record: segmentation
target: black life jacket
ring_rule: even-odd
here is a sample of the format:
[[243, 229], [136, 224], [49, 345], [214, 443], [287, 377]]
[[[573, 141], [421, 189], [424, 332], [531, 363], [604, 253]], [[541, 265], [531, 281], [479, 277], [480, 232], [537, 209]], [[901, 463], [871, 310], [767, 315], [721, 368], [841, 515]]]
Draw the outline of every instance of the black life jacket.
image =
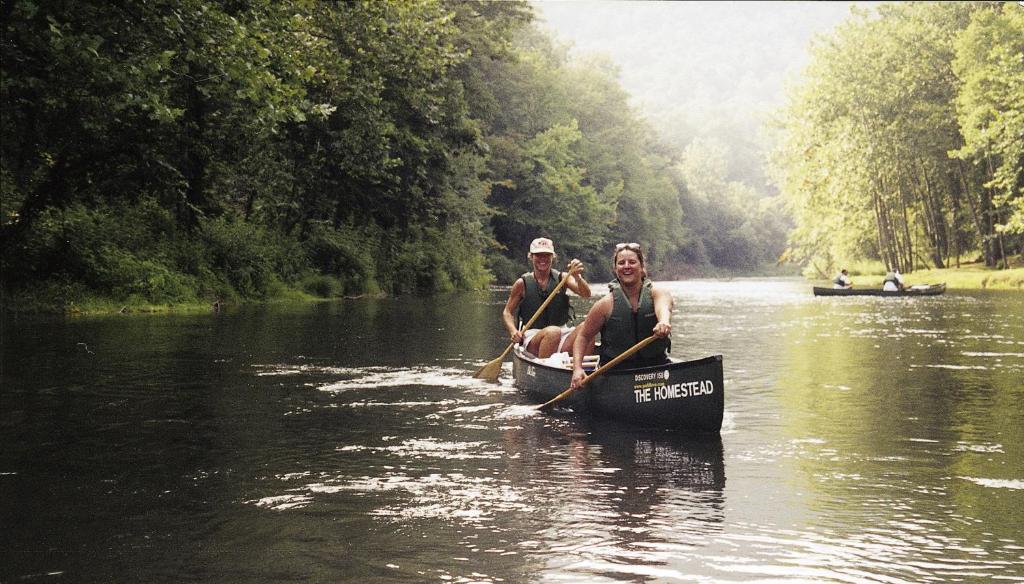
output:
[[[645, 278], [642, 285], [637, 312], [633, 312], [629, 301], [618, 282], [612, 282], [609, 286], [613, 299], [613, 308], [601, 331], [601, 340], [600, 359], [601, 363], [607, 363], [653, 333], [653, 329], [657, 322], [652, 293], [652, 283]], [[622, 363], [619, 367], [638, 367], [666, 363], [671, 346], [670, 338], [656, 340]]]
[[[525, 273], [521, 277], [524, 282], [524, 296], [519, 305], [517, 317], [519, 327], [530, 320], [547, 298], [551, 291], [560, 281], [561, 273], [552, 269], [546, 288], [542, 291], [532, 272]], [[543, 312], [531, 326], [532, 329], [540, 329], [550, 325], [561, 326], [568, 322], [570, 318], [570, 304], [565, 285], [563, 286], [555, 297]]]

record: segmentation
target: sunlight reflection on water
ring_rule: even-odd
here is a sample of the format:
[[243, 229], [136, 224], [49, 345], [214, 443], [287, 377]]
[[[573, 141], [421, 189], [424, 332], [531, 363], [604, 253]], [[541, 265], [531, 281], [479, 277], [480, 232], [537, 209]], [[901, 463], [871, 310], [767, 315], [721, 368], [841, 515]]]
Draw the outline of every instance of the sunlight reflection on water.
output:
[[[563, 412], [541, 413], [512, 387], [509, 362], [495, 385], [471, 376], [507, 343], [496, 316], [506, 291], [471, 297], [464, 312], [439, 299], [352, 302], [277, 319], [273, 312], [162, 322], [158, 333], [128, 321], [60, 324], [49, 337], [87, 341], [94, 353], [63, 353], [54, 347], [7, 344], [14, 373], [6, 372], [2, 431], [13, 454], [0, 458], [0, 485], [12, 494], [41, 493], [43, 503], [26, 503], [21, 521], [4, 526], [37, 551], [69, 524], [63, 555], [28, 556], [47, 560], [20, 575], [61, 571], [66, 556], [90, 570], [80, 581], [117, 581], [102, 566], [177, 575], [185, 559], [199, 571], [179, 579], [264, 582], [277, 580], [511, 582], [843, 582], [1024, 581], [1023, 438], [1020, 433], [1024, 328], [1013, 298], [997, 295], [903, 300], [814, 298], [803, 280], [756, 280], [668, 282], [675, 299], [673, 355], [685, 357], [724, 355], [726, 410], [720, 437], [697, 439], [623, 428]], [[203, 549], [245, 549], [244, 559]], [[386, 341], [399, 337], [413, 340], [398, 349]]]
[[[645, 489], [616, 481], [628, 472], [620, 466], [577, 467], [549, 466], [546, 473], [576, 486], [568, 493], [538, 494], [548, 487], [538, 476], [525, 486], [499, 488], [493, 481], [469, 481], [465, 474], [431, 478], [424, 486], [414, 477], [388, 484], [422, 498], [376, 509], [375, 516], [402, 519], [449, 516], [468, 522], [493, 521], [499, 514], [521, 510], [518, 504], [543, 510], [526, 502], [552, 497], [574, 502], [554, 515], [557, 526], [549, 529], [534, 553], [548, 562], [547, 580], [613, 581], [637, 578], [673, 580], [736, 579], [770, 581], [859, 582], [866, 579], [895, 582], [915, 582], [928, 577], [981, 577], [1009, 569], [1010, 563], [986, 560], [978, 546], [965, 546], [928, 514], [907, 513], [919, 507], [918, 497], [949, 497], [948, 488], [927, 486], [866, 470], [849, 472], [831, 470], [819, 472], [816, 480], [835, 495], [845, 491], [849, 500], [817, 503], [822, 510], [831, 509], [835, 519], [854, 522], [875, 518], [862, 534], [833, 533], [828, 523], [812, 530], [786, 530], [773, 521], [749, 523], [742, 534], [707, 528], [721, 521], [725, 491], [712, 487], [710, 499], [704, 500], [699, 491], [666, 490], [665, 486]], [[777, 338], [795, 327], [809, 328], [818, 342], [831, 338], [887, 339], [891, 342], [944, 342], [963, 347], [962, 342], [990, 342], [1003, 337], [991, 334], [962, 335], [959, 330], [921, 324], [932, 322], [931, 306], [909, 304], [895, 307], [872, 298], [837, 307], [852, 317], [838, 331], [821, 324], [832, 320], [831, 306], [786, 283], [685, 282], [670, 284], [684, 332], [692, 334], [689, 322], [715, 327], [718, 344], [728, 330]], [[730, 452], [730, 460], [757, 468], [800, 465], [802, 461], [875, 467], [913, 464], [930, 451], [868, 455], [852, 452], [849, 444], [813, 435], [761, 443], [739, 442]], [[752, 419], [741, 395], [772, 395], [772, 379], [727, 357], [727, 407], [722, 436], [746, 435], [748, 425], [766, 414], [761, 411]], [[986, 371], [1014, 363], [1014, 354], [961, 350], [961, 357], [984, 360], [980, 363], [930, 363], [909, 361], [907, 371], [923, 368]], [[529, 405], [498, 408], [461, 406], [439, 410], [438, 415], [466, 414], [487, 418], [516, 418], [515, 409], [535, 416]], [[635, 499], [640, 492], [658, 493], [659, 503], [631, 511], [635, 525], [626, 524], [616, 501]], [[815, 505], [812, 490], [806, 485], [797, 492], [764, 501], [773, 506]], [[960, 452], [1003, 455], [1001, 445], [982, 442], [961, 442], [942, 456]], [[823, 310], [795, 319], [764, 322], [765, 315], [810, 306]], [[1019, 489], [1018, 481], [960, 477], [983, 488]], [[861, 383], [820, 383], [821, 387], [860, 396]], [[961, 552], [951, 561], [933, 557], [951, 549]], [[693, 565], [700, 565], [703, 576], [690, 576]], [[777, 472], [767, 472], [763, 480], [778, 481]], [[521, 451], [505, 456], [526, 462]], [[729, 554], [734, 547], [748, 550], [741, 555]], [[447, 456], [457, 458], [459, 449], [452, 448]], [[469, 456], [502, 456], [497, 452]], [[699, 534], [697, 545], [687, 534]], [[470, 387], [460, 381], [450, 387]], [[495, 500], [481, 505], [480, 497]], [[426, 486], [436, 490], [424, 496]]]

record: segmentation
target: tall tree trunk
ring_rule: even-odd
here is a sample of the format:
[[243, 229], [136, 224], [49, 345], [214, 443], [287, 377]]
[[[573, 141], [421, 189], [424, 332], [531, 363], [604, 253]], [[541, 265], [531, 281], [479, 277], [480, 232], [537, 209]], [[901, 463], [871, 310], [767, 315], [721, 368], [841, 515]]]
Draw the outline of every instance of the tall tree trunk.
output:
[[983, 209], [979, 210], [983, 203], [983, 197], [980, 196], [977, 207], [971, 194], [970, 184], [965, 174], [962, 161], [958, 160], [957, 163], [958, 175], [965, 194], [964, 198], [967, 202], [978, 236], [986, 266], [991, 265], [991, 253], [989, 249], [990, 245], [987, 237], [983, 219]]
[[952, 209], [952, 215], [951, 220], [947, 225], [947, 239], [952, 241], [953, 248], [955, 255], [955, 266], [960, 269], [960, 260], [962, 251], [960, 246], [959, 225], [960, 208], [959, 201], [959, 197], [956, 192], [951, 192], [950, 202]]
[[[989, 206], [989, 219], [988, 224], [991, 230], [990, 232], [995, 239], [994, 250], [999, 252], [993, 264], [1001, 263], [1003, 269], [1008, 269], [1009, 266], [1002, 233], [996, 228], [996, 224], [1002, 222], [1001, 213], [1001, 209], [995, 208], [994, 203], [995, 195], [992, 188], [987, 187], [983, 189], [987, 194], [987, 199]], [[995, 170], [991, 156], [987, 156], [985, 160], [989, 178], [995, 175]]]
[[902, 261], [903, 267], [901, 271], [905, 273], [909, 273], [913, 271], [916, 265], [916, 260], [915, 243], [909, 229], [909, 223], [907, 215], [907, 207], [902, 207], [901, 212], [903, 235], [903, 246], [902, 251], [903, 257]]
[[203, 151], [203, 145], [205, 125], [205, 99], [199, 91], [195, 79], [197, 75], [193, 70], [191, 75], [185, 77], [187, 85], [187, 106], [183, 117], [184, 131], [184, 163], [183, 174], [186, 180], [185, 199], [178, 204], [178, 215], [188, 229], [192, 229], [198, 226], [199, 214], [206, 206], [205, 180], [207, 161]]
[[[997, 229], [995, 232], [996, 240], [998, 244], [999, 258], [1002, 269], [1009, 269], [1008, 255], [1006, 252], [1003, 233]], [[1001, 213], [998, 209], [995, 212], [996, 217], [1001, 223], [1004, 219], [1000, 217]]]
[[986, 253], [985, 264], [988, 267], [994, 267], [996, 264], [995, 242], [993, 241], [994, 225], [994, 211], [992, 201], [992, 195], [990, 189], [983, 187], [980, 190], [980, 211], [983, 229], [982, 235], [986, 245], [985, 249]]
[[944, 226], [945, 222], [941, 208], [931, 182], [928, 177], [927, 168], [918, 160], [920, 179], [924, 193], [923, 200], [925, 204], [926, 233], [930, 238], [932, 245], [932, 260], [936, 268], [941, 269], [945, 267], [944, 257], [948, 257], [948, 246], [947, 231]]
[[888, 228], [879, 189], [877, 185], [872, 194], [873, 209], [876, 221], [876, 228], [878, 240], [878, 246], [879, 254], [887, 270], [889, 269], [892, 264], [891, 246]]
[[[899, 184], [894, 186], [889, 184], [886, 176], [882, 176], [881, 181], [883, 188], [883, 206], [885, 212], [887, 227], [890, 233], [892, 262], [892, 268], [901, 271], [905, 270], [907, 246], [903, 238], [904, 231], [898, 223], [900, 210], [894, 208], [894, 204], [905, 208], [902, 204], [902, 196]], [[885, 193], [889, 193], [890, 197], [885, 197]]]

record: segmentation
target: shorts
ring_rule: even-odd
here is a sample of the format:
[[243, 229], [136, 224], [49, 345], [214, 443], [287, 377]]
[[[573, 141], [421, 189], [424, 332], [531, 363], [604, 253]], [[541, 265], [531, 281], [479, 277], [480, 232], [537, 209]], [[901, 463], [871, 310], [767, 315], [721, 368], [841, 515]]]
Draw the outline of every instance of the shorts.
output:
[[[569, 348], [562, 348], [568, 336], [574, 331], [574, 327], [567, 327], [563, 326], [561, 329], [561, 334], [558, 347], [556, 352], [568, 352]], [[527, 347], [532, 339], [541, 329], [529, 329], [523, 333], [523, 347]]]

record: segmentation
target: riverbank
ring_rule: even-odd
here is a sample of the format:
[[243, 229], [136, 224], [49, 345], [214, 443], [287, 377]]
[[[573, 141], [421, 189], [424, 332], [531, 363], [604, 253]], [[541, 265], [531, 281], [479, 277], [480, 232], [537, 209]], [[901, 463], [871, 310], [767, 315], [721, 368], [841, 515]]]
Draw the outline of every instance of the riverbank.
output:
[[99, 316], [119, 314], [196, 314], [218, 312], [235, 306], [250, 305], [275, 305], [302, 304], [371, 297], [382, 298], [387, 296], [383, 293], [372, 293], [349, 296], [333, 296], [325, 297], [313, 295], [300, 290], [287, 289], [278, 296], [265, 299], [245, 299], [223, 302], [218, 300], [155, 304], [143, 302], [137, 299], [121, 300], [107, 298], [93, 297], [63, 304], [59, 302], [22, 297], [14, 298], [4, 298], [0, 306], [3, 313], [44, 314], [74, 316]]
[[[918, 270], [903, 276], [907, 285], [946, 283], [947, 289], [971, 290], [996, 289], [1024, 290], [1024, 267], [1019, 260], [1012, 269], [1000, 270], [985, 267], [984, 264], [963, 264], [957, 268]], [[853, 274], [852, 279], [855, 287], [873, 288], [882, 286], [885, 274]]]
[[2, 294], [2, 301], [0, 307], [5, 314], [45, 314], [75, 316], [94, 316], [120, 314], [194, 314], [218, 312], [231, 306], [250, 304], [270, 304], [309, 303], [337, 299], [312, 295], [300, 290], [284, 289], [273, 297], [264, 299], [236, 299], [229, 301], [214, 299], [204, 299], [179, 302], [157, 303], [149, 303], [136, 296], [125, 299], [118, 299], [93, 295], [82, 295], [73, 300], [67, 300], [48, 294], [34, 295], [25, 293], [13, 294]]
[[[15, 295], [2, 295], [2, 311], [7, 313], [56, 314], [80, 316], [123, 314], [190, 314], [219, 311], [233, 305], [307, 303], [337, 300], [341, 298], [337, 296], [317, 296], [302, 290], [284, 288], [271, 298], [238, 300], [227, 302], [215, 300], [175, 303], [154, 304], [145, 302], [137, 297], [126, 299], [115, 299], [92, 296], [69, 302], [62, 302], [53, 296], [21, 294]], [[904, 276], [907, 285], [928, 284], [945, 282], [949, 290], [978, 290], [987, 289], [1024, 290], [1024, 266], [1003, 270], [988, 269], [982, 264], [964, 264], [960, 268], [919, 270]], [[873, 288], [882, 286], [883, 274], [854, 274], [853, 279], [855, 287]], [[381, 298], [385, 294], [370, 294]]]

